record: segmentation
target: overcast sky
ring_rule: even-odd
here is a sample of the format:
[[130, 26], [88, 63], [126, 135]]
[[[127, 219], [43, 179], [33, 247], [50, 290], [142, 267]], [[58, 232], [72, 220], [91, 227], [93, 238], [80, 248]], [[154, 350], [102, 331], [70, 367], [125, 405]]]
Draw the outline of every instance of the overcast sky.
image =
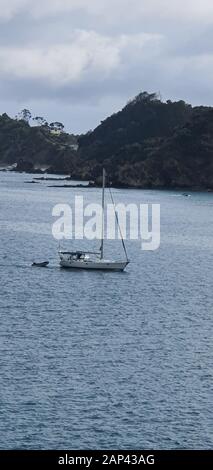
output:
[[204, 104], [213, 105], [213, 0], [0, 0], [0, 113], [6, 112], [12, 116], [25, 107], [31, 110], [33, 114], [46, 117], [48, 121], [59, 120], [65, 124], [67, 130], [77, 133], [86, 131], [98, 125], [100, 121], [123, 106], [127, 100], [142, 91], [160, 91], [163, 99], [183, 99], [194, 104]]

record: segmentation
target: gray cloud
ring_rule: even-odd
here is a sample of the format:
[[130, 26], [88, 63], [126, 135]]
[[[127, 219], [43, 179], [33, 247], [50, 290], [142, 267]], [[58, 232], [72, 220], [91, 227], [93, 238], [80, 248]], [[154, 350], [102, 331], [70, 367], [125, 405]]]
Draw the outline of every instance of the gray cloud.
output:
[[79, 133], [97, 125], [100, 120], [124, 104], [131, 97], [141, 90], [154, 91], [161, 91], [163, 98], [178, 99], [182, 98], [195, 104], [213, 104], [211, 85], [213, 69], [213, 43], [212, 39], [213, 3], [209, 0], [172, 0], [132, 0], [130, 5], [129, 0], [36, 0], [0, 0], [0, 88], [1, 112], [7, 111], [14, 115], [22, 107], [30, 107], [35, 114], [42, 114], [51, 120], [58, 119], [64, 121], [68, 129]]

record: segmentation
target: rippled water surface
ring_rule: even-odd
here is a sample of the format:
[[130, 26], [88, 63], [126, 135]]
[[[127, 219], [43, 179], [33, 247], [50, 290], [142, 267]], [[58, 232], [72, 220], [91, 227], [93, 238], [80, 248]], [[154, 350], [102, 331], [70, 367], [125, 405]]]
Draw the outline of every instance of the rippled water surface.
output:
[[[212, 340], [213, 304], [213, 195], [209, 193], [193, 193], [188, 198], [177, 192], [114, 190], [116, 202], [161, 203], [161, 248], [156, 252], [141, 252], [139, 241], [126, 241], [131, 262], [125, 273], [84, 272], [62, 270], [58, 268], [57, 243], [51, 235], [52, 209], [56, 203], [73, 202], [75, 194], [83, 194], [87, 202], [96, 202], [102, 197], [99, 189], [71, 189], [49, 188], [48, 183], [28, 184], [32, 176], [1, 172], [0, 177], [0, 417], [0, 449], [116, 449], [129, 449], [212, 448], [213, 344]], [[45, 269], [31, 268], [31, 262], [50, 259], [50, 267]], [[120, 243], [108, 243], [107, 250], [113, 257], [120, 249]], [[96, 243], [83, 241], [80, 247], [96, 248]], [[68, 246], [79, 247], [79, 242], [74, 241]]]

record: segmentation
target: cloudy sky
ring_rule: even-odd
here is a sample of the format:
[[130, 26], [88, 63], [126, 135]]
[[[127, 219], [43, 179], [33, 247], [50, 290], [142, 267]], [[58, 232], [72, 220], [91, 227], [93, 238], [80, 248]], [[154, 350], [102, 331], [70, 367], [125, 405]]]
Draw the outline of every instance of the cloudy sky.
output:
[[123, 106], [127, 100], [141, 91], [160, 91], [163, 99], [183, 99], [194, 104], [206, 104], [213, 105], [213, 82], [213, 0], [41, 0], [0, 0], [0, 113], [6, 112], [12, 116], [25, 107], [29, 108], [34, 115], [42, 115], [49, 121], [60, 120], [66, 125], [66, 129], [75, 132], [83, 132], [95, 127], [100, 121]]

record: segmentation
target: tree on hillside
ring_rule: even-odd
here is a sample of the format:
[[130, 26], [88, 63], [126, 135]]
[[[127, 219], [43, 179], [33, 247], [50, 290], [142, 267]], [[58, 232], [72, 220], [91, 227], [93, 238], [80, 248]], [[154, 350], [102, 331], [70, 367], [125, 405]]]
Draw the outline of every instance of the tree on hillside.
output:
[[54, 122], [50, 123], [50, 128], [53, 130], [63, 132], [64, 128], [64, 125], [60, 122]]
[[41, 116], [37, 116], [32, 119], [36, 122], [36, 124], [39, 126], [48, 126], [48, 121], [47, 123], [46, 119]]
[[29, 124], [30, 120], [31, 120], [32, 116], [31, 112], [27, 109], [23, 109], [21, 112], [20, 111], [16, 117], [17, 120], [23, 120]]
[[132, 99], [129, 102], [128, 100], [127, 106], [134, 105], [141, 102], [147, 103], [155, 101], [160, 101], [160, 97], [159, 94], [155, 93], [149, 93], [145, 91], [146, 92], [142, 92], [137, 95]]

